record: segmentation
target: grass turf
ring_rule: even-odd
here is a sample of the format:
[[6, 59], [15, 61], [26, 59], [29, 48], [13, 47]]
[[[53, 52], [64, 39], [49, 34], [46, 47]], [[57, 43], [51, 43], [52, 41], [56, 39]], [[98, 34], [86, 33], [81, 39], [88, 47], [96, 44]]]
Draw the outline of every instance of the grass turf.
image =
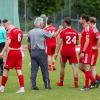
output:
[[[41, 72], [39, 69], [37, 80], [37, 86], [41, 89], [38, 91], [32, 91], [30, 88], [30, 68], [31, 68], [29, 64], [30, 60], [29, 55], [27, 50], [26, 50], [24, 59], [23, 64], [23, 71], [25, 78], [25, 88], [26, 92], [23, 94], [17, 94], [15, 93], [19, 88], [17, 76], [14, 69], [9, 72], [9, 76], [5, 91], [4, 93], [0, 94], [0, 100], [100, 100], [100, 96], [99, 91], [100, 93], [100, 88], [94, 89], [91, 90], [86, 92], [84, 91], [85, 92], [80, 91], [80, 88], [83, 87], [84, 83], [84, 76], [78, 69], [79, 73], [79, 88], [77, 89], [74, 88], [73, 75], [73, 73], [70, 65], [68, 64], [66, 64], [65, 76], [65, 80], [64, 83], [65, 83], [63, 87], [59, 87], [55, 85], [56, 83], [59, 79], [59, 73], [60, 67], [59, 56], [56, 62], [56, 66], [57, 70], [53, 72], [50, 72], [50, 76], [51, 82], [52, 90], [48, 90], [50, 91], [44, 89], [44, 86], [42, 78]], [[97, 68], [97, 72], [100, 73], [100, 69], [99, 65], [100, 65], [99, 59], [98, 58]], [[1, 81], [1, 76], [0, 78], [0, 83]]]

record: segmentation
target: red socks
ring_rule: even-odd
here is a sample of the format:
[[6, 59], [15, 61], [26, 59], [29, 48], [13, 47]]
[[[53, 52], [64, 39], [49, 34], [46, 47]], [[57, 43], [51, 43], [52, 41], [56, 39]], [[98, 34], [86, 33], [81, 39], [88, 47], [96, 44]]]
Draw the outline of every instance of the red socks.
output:
[[20, 87], [24, 87], [24, 76], [22, 75], [20, 75], [18, 76]]
[[64, 75], [60, 75], [60, 82], [63, 82], [64, 80]]
[[[20, 87], [24, 87], [24, 76], [22, 75], [20, 75], [18, 76]], [[3, 76], [2, 77], [1, 85], [4, 86], [5, 86], [8, 78], [9, 77]]]
[[3, 76], [2, 77], [1, 85], [4, 86], [5, 86], [8, 78], [9, 77]]
[[89, 78], [94, 84], [95, 80], [93, 76], [92, 76], [90, 71], [86, 71], [85, 76], [85, 80], [86, 78], [85, 83], [85, 87], [88, 88], [89, 84]]
[[78, 88], [78, 77], [74, 77], [74, 84], [75, 88]]
[[87, 71], [85, 73], [85, 87], [88, 88], [89, 86], [89, 81], [90, 73], [91, 72]]

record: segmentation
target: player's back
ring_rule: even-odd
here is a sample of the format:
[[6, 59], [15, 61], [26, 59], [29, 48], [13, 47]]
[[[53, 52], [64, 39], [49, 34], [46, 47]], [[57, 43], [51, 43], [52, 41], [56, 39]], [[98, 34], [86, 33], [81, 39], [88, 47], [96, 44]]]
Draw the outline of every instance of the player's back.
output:
[[[56, 45], [56, 38], [55, 37], [49, 38], [47, 36], [46, 41], [46, 45], [49, 46]], [[43, 29], [51, 33], [51, 34], [55, 34], [53, 33], [56, 32], [56, 28], [52, 25], [49, 25]]]
[[62, 52], [61, 50], [62, 54], [63, 53], [67, 52], [67, 55], [71, 56], [76, 55], [76, 43], [78, 39], [78, 32], [72, 28], [67, 28], [63, 30], [62, 31], [60, 34], [60, 38], [64, 39], [63, 40]]
[[11, 40], [10, 47], [13, 48], [20, 48], [21, 46], [22, 39], [23, 37], [23, 33], [20, 29], [16, 28], [12, 28], [14, 29], [10, 30], [9, 36]]
[[60, 34], [60, 36], [63, 40], [63, 46], [75, 46], [76, 44], [77, 39], [78, 41], [78, 32], [72, 28], [67, 28], [63, 30], [62, 31]]

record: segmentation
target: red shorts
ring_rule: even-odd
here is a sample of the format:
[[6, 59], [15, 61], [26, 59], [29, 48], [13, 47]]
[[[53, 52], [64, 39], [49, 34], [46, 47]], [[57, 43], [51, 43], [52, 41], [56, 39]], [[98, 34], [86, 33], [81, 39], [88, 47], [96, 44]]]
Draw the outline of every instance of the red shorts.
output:
[[79, 62], [85, 64], [91, 64], [91, 58], [92, 54], [90, 53], [86, 53], [85, 52], [84, 57], [80, 58], [79, 56]]
[[95, 66], [97, 61], [98, 55], [98, 49], [96, 50], [92, 50], [92, 51], [91, 64], [93, 66]]
[[52, 56], [53, 55], [54, 55], [56, 47], [57, 46], [47, 46], [47, 54]]
[[7, 56], [7, 58], [5, 63], [4, 68], [10, 70], [8, 69], [16, 68], [14, 69], [18, 70], [22, 68], [22, 55], [20, 50], [10, 50]]
[[73, 64], [73, 63], [77, 64], [78, 62], [78, 60], [76, 56], [65, 56], [61, 55], [61, 59], [63, 63], [66, 63], [68, 59], [69, 60], [69, 64]]

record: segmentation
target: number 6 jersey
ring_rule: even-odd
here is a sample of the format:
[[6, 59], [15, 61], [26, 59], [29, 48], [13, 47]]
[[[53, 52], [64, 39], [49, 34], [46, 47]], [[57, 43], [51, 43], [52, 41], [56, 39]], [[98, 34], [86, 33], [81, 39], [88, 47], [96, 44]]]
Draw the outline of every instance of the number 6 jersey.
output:
[[12, 28], [14, 29], [9, 30], [7, 37], [7, 39], [11, 39], [11, 42], [9, 46], [11, 48], [20, 48], [21, 46], [21, 44], [23, 36], [23, 32], [21, 30], [17, 28]]
[[78, 32], [74, 29], [71, 27], [67, 27], [69, 28], [65, 28], [65, 29], [61, 31], [60, 36], [60, 37], [63, 41], [63, 45], [61, 50], [61, 54], [64, 56], [76, 56], [76, 43], [78, 39]]

